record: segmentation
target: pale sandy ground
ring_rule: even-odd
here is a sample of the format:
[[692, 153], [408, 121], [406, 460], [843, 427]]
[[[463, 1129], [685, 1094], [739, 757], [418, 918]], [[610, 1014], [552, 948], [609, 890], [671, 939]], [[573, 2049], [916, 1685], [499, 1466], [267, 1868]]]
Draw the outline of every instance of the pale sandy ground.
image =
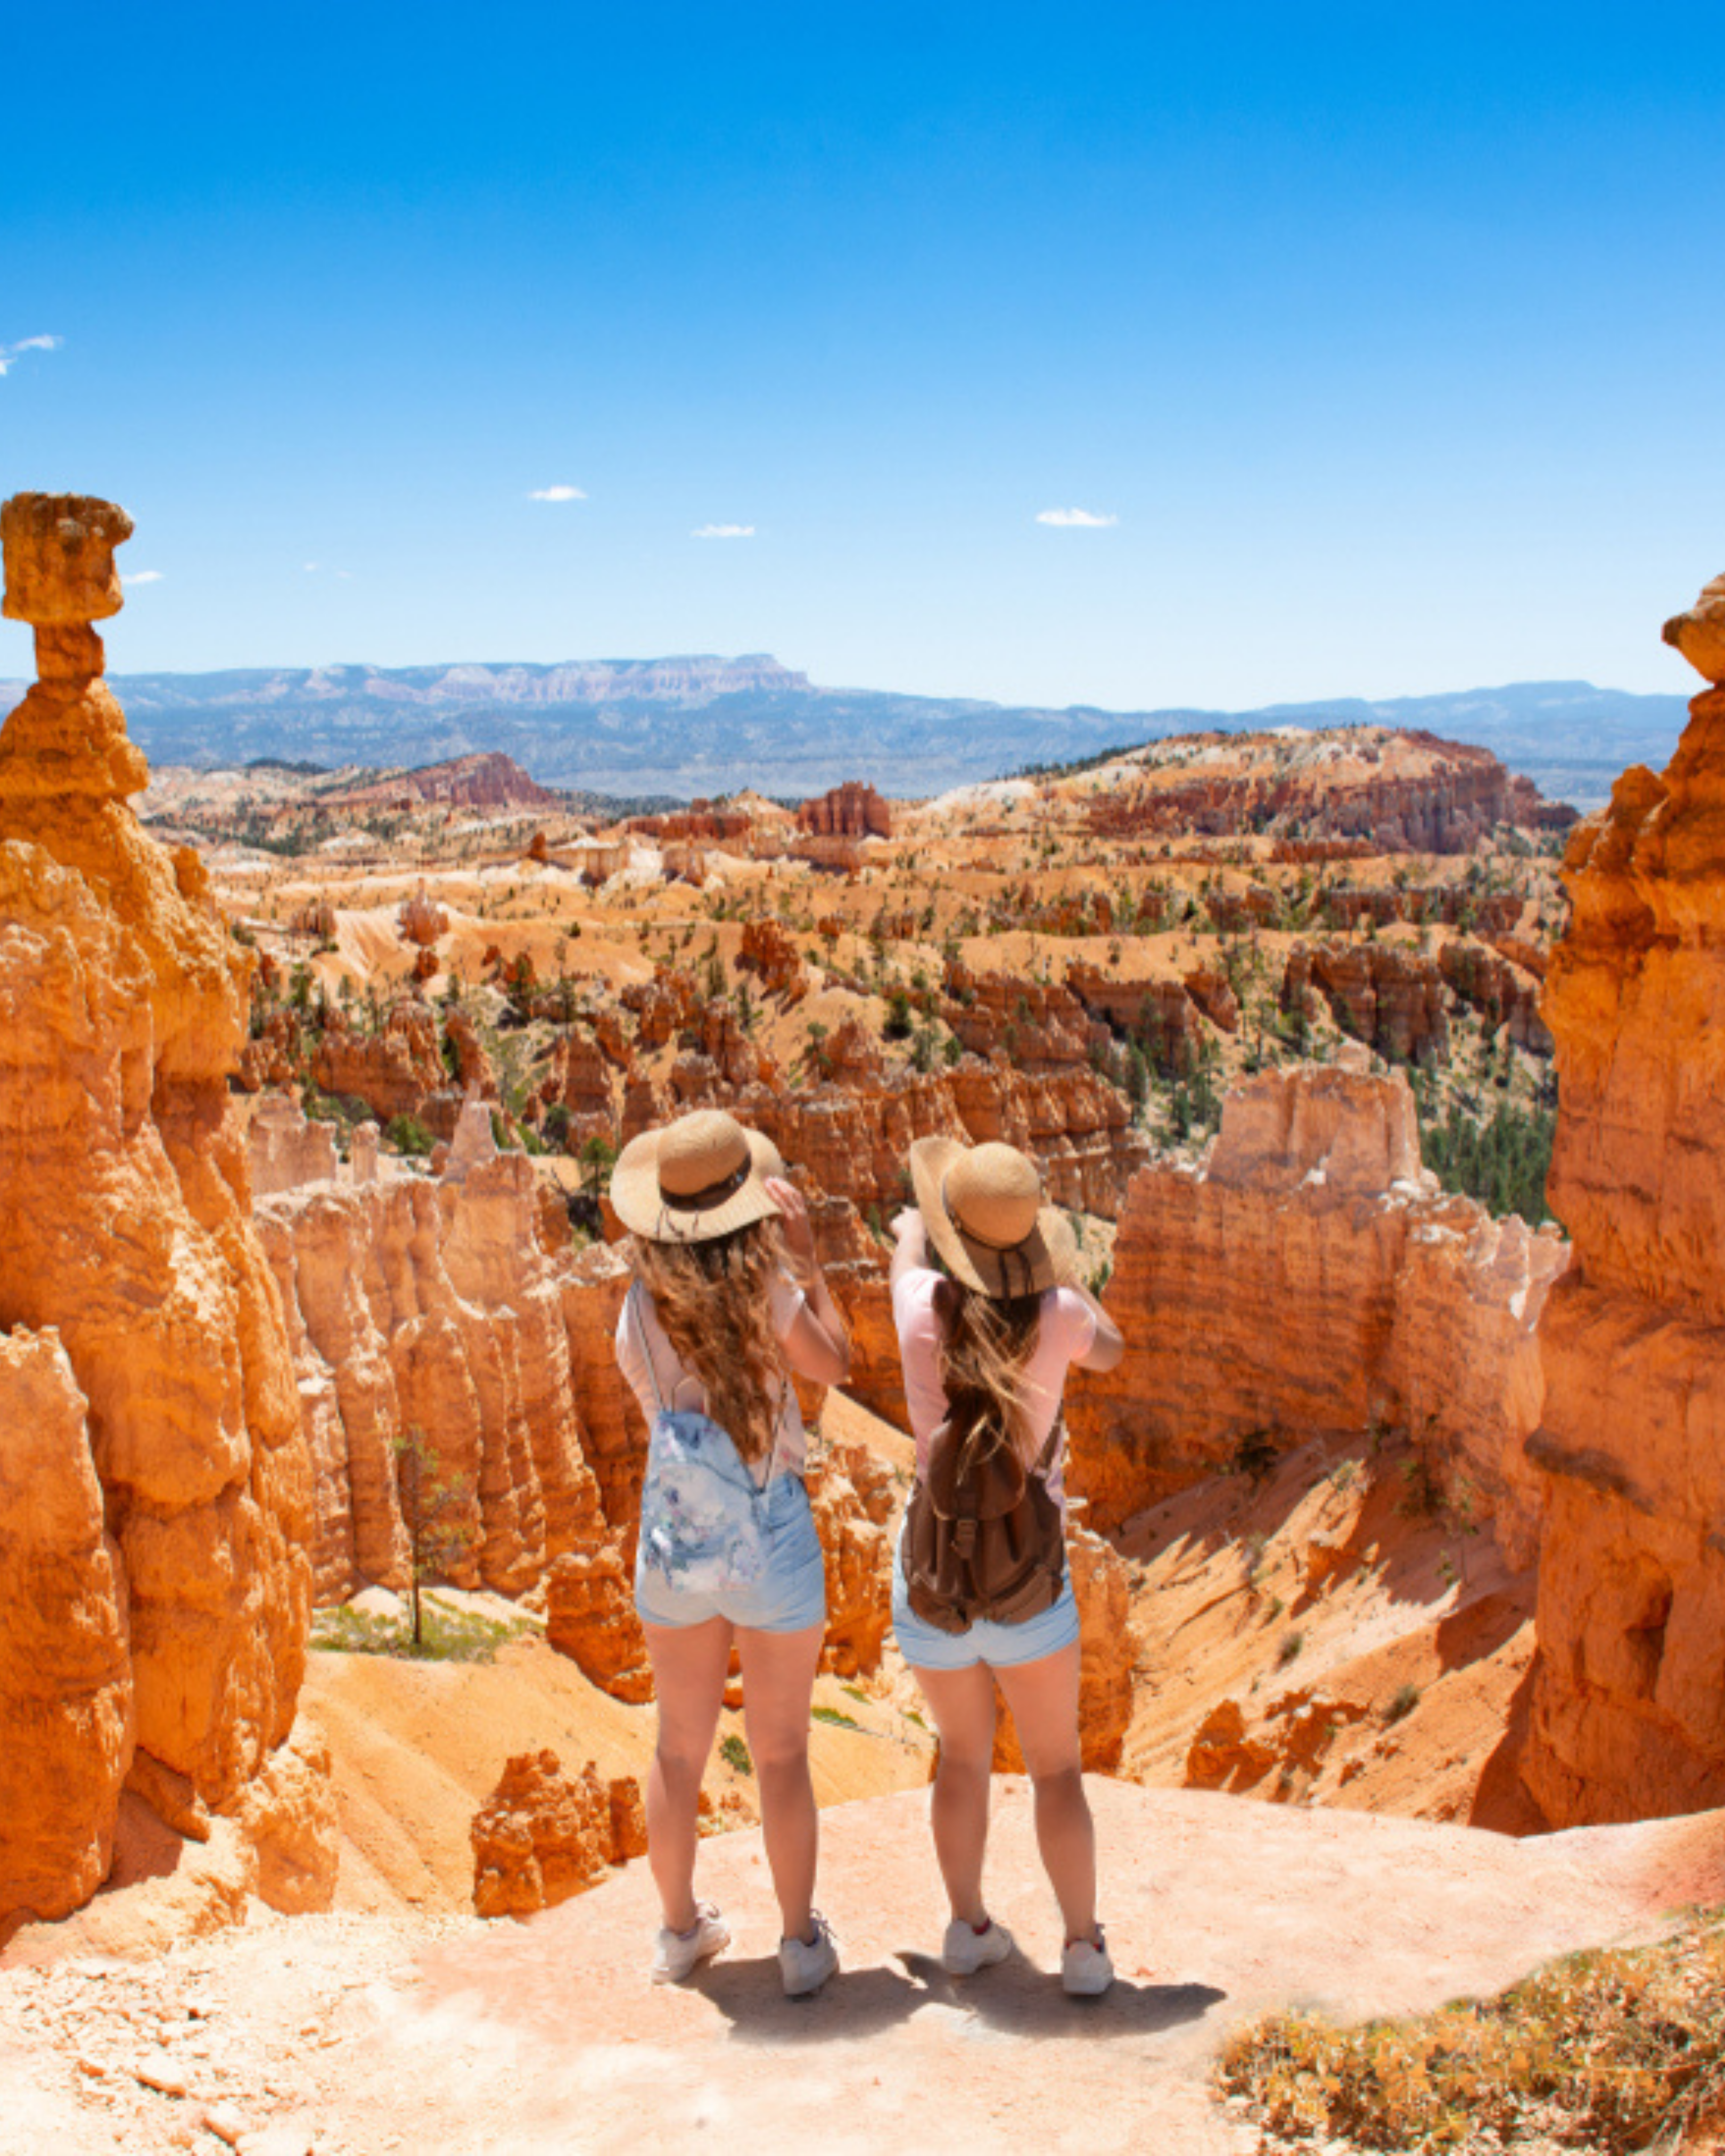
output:
[[[1019, 1938], [1022, 1956], [961, 1984], [936, 1966], [942, 1912], [920, 1792], [838, 1807], [824, 1814], [822, 1897], [845, 1944], [844, 1972], [813, 2002], [783, 1999], [759, 1836], [742, 1832], [703, 1845], [701, 1883], [732, 1913], [735, 1947], [686, 1988], [654, 1989], [644, 1975], [655, 1905], [644, 1866], [526, 1924], [346, 1915], [261, 1922], [136, 1965], [94, 1957], [0, 1975], [0, 2153], [11, 2156], [224, 2147], [203, 2121], [213, 2113], [247, 2156], [357, 2156], [431, 2148], [459, 2156], [715, 2147], [773, 2156], [781, 2152], [1131, 2150], [1146, 2156], [1245, 2156], [1253, 2131], [1209, 2098], [1209, 2061], [1228, 2029], [1271, 2004], [1322, 2003], [1352, 2015], [1410, 2010], [1500, 1987], [1544, 1958], [1579, 1945], [1652, 1933], [1677, 1905], [1725, 1897], [1725, 1814], [1517, 1841], [1476, 1830], [1094, 1781], [1106, 1912], [1121, 1980], [1101, 2002], [1066, 2001], [1052, 1979], [1058, 1927], [1034, 1859], [1027, 1786], [1015, 1779], [998, 1785], [992, 1905]], [[139, 2069], [186, 2093], [144, 2087]]]

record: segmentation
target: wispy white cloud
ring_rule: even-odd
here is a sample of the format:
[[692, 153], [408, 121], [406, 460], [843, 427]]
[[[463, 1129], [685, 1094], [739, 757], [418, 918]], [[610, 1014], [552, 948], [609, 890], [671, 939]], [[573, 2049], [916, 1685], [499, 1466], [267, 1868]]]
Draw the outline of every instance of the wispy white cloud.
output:
[[318, 573], [321, 566], [318, 562], [311, 561], [303, 564], [304, 572], [308, 573]]
[[693, 538], [706, 540], [729, 540], [749, 538], [756, 535], [756, 526], [733, 523], [710, 523], [693, 530], [691, 535]]
[[121, 581], [124, 586], [133, 586], [152, 584], [164, 580], [165, 572], [152, 568], [123, 575]]
[[33, 352], [49, 352], [59, 348], [64, 341], [59, 336], [52, 335], [39, 335], [8, 345], [0, 345], [0, 377], [4, 377], [21, 355]]
[[1117, 515], [1092, 512], [1080, 507], [1048, 509], [1036, 514], [1035, 521], [1041, 525], [1063, 528], [1102, 528], [1117, 525], [1119, 520]]
[[568, 484], [557, 484], [531, 491], [528, 498], [535, 501], [558, 503], [588, 499], [584, 490]]

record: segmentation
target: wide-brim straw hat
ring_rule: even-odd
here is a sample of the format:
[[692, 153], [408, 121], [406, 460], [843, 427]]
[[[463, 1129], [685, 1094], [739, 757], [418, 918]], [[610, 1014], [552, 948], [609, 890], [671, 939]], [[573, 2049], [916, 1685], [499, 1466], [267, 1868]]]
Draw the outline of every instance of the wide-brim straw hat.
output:
[[631, 1141], [615, 1163], [608, 1189], [612, 1207], [625, 1228], [652, 1241], [687, 1244], [716, 1239], [764, 1219], [778, 1217], [780, 1209], [764, 1188], [764, 1178], [784, 1174], [783, 1160], [773, 1142], [720, 1110], [698, 1110]]
[[972, 1147], [952, 1138], [930, 1137], [916, 1141], [910, 1150], [910, 1167], [916, 1201], [931, 1242], [953, 1279], [996, 1300], [1035, 1293], [1076, 1279], [1077, 1250], [1071, 1228], [1058, 1209], [1041, 1204], [1041, 1178], [1034, 1162], [1010, 1145], [993, 1142]]

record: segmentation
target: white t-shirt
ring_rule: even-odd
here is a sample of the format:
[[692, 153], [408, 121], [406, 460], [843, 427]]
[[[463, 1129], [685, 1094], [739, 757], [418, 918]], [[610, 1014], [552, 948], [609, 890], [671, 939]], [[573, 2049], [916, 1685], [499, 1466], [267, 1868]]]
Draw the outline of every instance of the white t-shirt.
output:
[[[651, 1296], [639, 1285], [625, 1296], [615, 1335], [615, 1350], [619, 1368], [634, 1393], [650, 1428], [662, 1401], [665, 1409], [707, 1412], [706, 1394], [700, 1378], [683, 1363], [659, 1322]], [[802, 1475], [806, 1466], [807, 1440], [793, 1383], [786, 1376], [771, 1471], [775, 1475], [788, 1471]], [[806, 1301], [803, 1293], [788, 1276], [779, 1274], [768, 1292], [775, 1337], [785, 1342]], [[752, 1464], [758, 1480], [766, 1480], [766, 1470], [758, 1462]], [[655, 1397], [653, 1378], [657, 1377], [658, 1399]]]
[[[942, 1276], [932, 1268], [917, 1266], [902, 1274], [892, 1290], [893, 1312], [900, 1345], [908, 1411], [916, 1441], [917, 1474], [926, 1473], [932, 1435], [947, 1413], [948, 1401], [939, 1377], [939, 1351], [943, 1333], [934, 1301]], [[1060, 1413], [1068, 1367], [1090, 1352], [1096, 1339], [1096, 1316], [1086, 1302], [1072, 1289], [1056, 1286], [1041, 1296], [1037, 1343], [1024, 1374], [1027, 1436], [1039, 1452]], [[1064, 1445], [1046, 1476], [1049, 1491], [1064, 1507]]]

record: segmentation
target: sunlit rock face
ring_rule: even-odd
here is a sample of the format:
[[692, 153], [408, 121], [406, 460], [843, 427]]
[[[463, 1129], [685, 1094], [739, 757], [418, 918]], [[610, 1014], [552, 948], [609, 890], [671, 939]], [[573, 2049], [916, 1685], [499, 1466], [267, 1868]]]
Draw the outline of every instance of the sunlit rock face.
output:
[[1090, 1500], [1092, 1521], [1107, 1527], [1258, 1449], [1278, 1450], [1323, 1435], [1353, 1441], [1375, 1426], [1408, 1431], [1447, 1488], [1467, 1485], [1477, 1517], [1487, 1516], [1512, 1563], [1527, 1563], [1537, 1544], [1539, 1481], [1521, 1459], [1522, 1441], [1540, 1417], [1543, 1392], [1534, 1332], [1547, 1292], [1568, 1255], [1558, 1237], [1531, 1234], [1519, 1220], [1495, 1221], [1472, 1201], [1442, 1195], [1420, 1163], [1414, 1102], [1404, 1075], [1308, 1065], [1259, 1074], [1226, 1096], [1219, 1136], [1203, 1167], [1158, 1163], [1134, 1176], [1121, 1222], [1106, 1301], [1127, 1341], [1123, 1362], [1106, 1375], [1078, 1374], [1068, 1395], [1075, 1488]]
[[[1525, 1779], [1554, 1823], [1620, 1820], [1725, 1804], [1725, 1696], [1719, 1641], [1725, 1636], [1725, 688], [1697, 696], [1676, 754], [1662, 777], [1639, 767], [1620, 779], [1607, 812], [1577, 829], [1565, 858], [1574, 916], [1550, 964], [1543, 1013], [1556, 1040], [1562, 1105], [1550, 1185], [1551, 1204], [1573, 1235], [1577, 1263], [1549, 1306], [1542, 1332], [1548, 1394], [1542, 1427], [1528, 1450], [1549, 1483], [1549, 1517], [1542, 1556], [1532, 1729]], [[1716, 684], [1725, 670], [1720, 579], [1666, 634]]]
[[[127, 1645], [136, 1746], [216, 1806], [233, 1804], [289, 1733], [300, 1685], [310, 1604], [310, 1478], [280, 1306], [251, 1221], [244, 1144], [227, 1087], [245, 1034], [248, 953], [232, 941], [211, 902], [201, 862], [189, 849], [172, 856], [144, 835], [128, 803], [148, 775], [102, 677], [103, 648], [90, 623], [118, 608], [110, 551], [131, 529], [122, 511], [81, 497], [25, 496], [3, 510], [8, 614], [36, 624], [39, 678], [0, 732], [0, 1331], [55, 1332], [85, 1416], [110, 1548], [90, 1551], [87, 1578], [106, 1578], [116, 1614], [99, 1629]], [[88, 1742], [107, 1755], [110, 1715], [92, 1719]]]
[[320, 1599], [336, 1599], [366, 1581], [405, 1585], [410, 1558], [397, 1464], [399, 1449], [418, 1432], [437, 1479], [449, 1489], [443, 1523], [446, 1573], [459, 1584], [522, 1592], [562, 1553], [600, 1548], [610, 1533], [587, 1450], [578, 1349], [572, 1349], [565, 1309], [581, 1292], [570, 1272], [567, 1217], [522, 1154], [492, 1156], [439, 1181], [406, 1177], [346, 1188], [322, 1182], [260, 1202], [258, 1223], [287, 1316], [316, 1485], [315, 1560]]
[[5, 1716], [5, 1742], [0, 1744], [0, 1917], [24, 1908], [45, 1919], [62, 1916], [84, 1902], [108, 1874], [121, 1789], [133, 1754], [133, 1701], [123, 1562], [102, 1521], [102, 1494], [91, 1456], [85, 1402], [55, 1334], [14, 1330], [0, 1337], [0, 1589], [8, 1616], [0, 1631], [0, 1710]]

